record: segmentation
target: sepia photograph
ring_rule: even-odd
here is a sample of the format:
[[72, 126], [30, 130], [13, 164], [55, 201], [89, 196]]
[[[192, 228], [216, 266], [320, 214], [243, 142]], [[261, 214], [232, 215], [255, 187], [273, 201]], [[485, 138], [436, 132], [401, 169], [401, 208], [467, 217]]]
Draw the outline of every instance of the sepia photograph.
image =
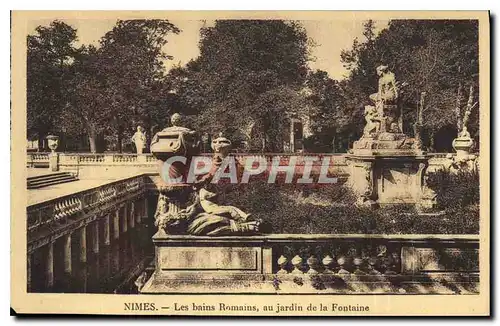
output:
[[303, 12], [146, 11], [142, 12], [12, 11], [12, 127], [11, 304], [16, 313], [32, 313], [286, 316], [385, 315], [489, 315], [490, 110], [489, 19], [488, 11], [424, 12], [415, 11]]

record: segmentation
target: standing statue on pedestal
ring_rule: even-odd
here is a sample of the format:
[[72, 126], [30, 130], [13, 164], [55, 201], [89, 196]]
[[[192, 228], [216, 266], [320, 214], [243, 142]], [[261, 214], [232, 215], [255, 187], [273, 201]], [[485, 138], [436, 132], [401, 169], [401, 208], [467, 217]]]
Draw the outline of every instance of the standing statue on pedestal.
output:
[[377, 74], [379, 77], [377, 93], [371, 94], [370, 98], [374, 103], [379, 116], [385, 118], [381, 126], [381, 132], [390, 132], [397, 133], [402, 131], [402, 123], [401, 112], [398, 103], [399, 92], [398, 91], [398, 87], [394, 73], [388, 70], [388, 66], [382, 65], [376, 68]]
[[[353, 144], [353, 151], [368, 151], [377, 150], [414, 149], [414, 139], [407, 137], [403, 132], [403, 127], [402, 112], [399, 101], [400, 89], [400, 85], [395, 76], [384, 64], [376, 68], [377, 74], [379, 76], [377, 93], [373, 93], [369, 97], [373, 105], [366, 105], [364, 110], [366, 124], [364, 128], [362, 137]], [[402, 86], [406, 85], [403, 82]]]
[[146, 136], [142, 127], [138, 125], [137, 130], [134, 134], [131, 139], [134, 144], [135, 144], [136, 148], [137, 154], [143, 154], [143, 151], [146, 146]]

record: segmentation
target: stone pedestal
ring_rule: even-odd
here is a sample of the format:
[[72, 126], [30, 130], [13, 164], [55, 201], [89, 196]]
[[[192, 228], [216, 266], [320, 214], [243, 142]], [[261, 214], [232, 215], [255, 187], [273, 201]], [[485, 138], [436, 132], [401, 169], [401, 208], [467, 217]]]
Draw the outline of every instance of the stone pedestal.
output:
[[469, 137], [458, 137], [453, 140], [452, 145], [455, 150], [457, 153], [457, 159], [468, 158], [471, 149], [473, 145], [473, 140]]
[[354, 143], [354, 148], [347, 157], [350, 168], [350, 175], [349, 184], [358, 196], [358, 204], [370, 206], [393, 204], [422, 204], [424, 200], [424, 182], [423, 177], [428, 165], [428, 158], [423, 151], [412, 148], [413, 140], [408, 138], [403, 134], [393, 134], [387, 133], [379, 135], [378, 139], [363, 138]]
[[236, 288], [248, 292], [256, 291], [263, 286], [271, 287], [269, 282], [264, 282], [264, 275], [272, 274], [272, 248], [265, 246], [263, 239], [240, 239], [232, 237], [218, 237], [182, 236], [168, 235], [161, 229], [153, 237], [155, 248], [155, 270], [153, 274], [141, 290], [141, 294], [164, 293], [208, 292], [213, 293], [234, 292]]
[[49, 155], [49, 169], [54, 172], [59, 170], [58, 164], [59, 162], [59, 154], [55, 152], [51, 152]]

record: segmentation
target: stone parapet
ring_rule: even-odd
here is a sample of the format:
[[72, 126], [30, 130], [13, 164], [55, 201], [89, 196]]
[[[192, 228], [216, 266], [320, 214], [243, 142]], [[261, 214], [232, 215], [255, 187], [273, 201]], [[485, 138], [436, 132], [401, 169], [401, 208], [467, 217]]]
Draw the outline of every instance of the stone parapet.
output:
[[416, 235], [302, 234], [277, 234], [262, 236], [233, 236], [219, 237], [168, 235], [161, 231], [153, 237], [155, 248], [155, 270], [141, 290], [144, 294], [163, 293], [350, 293], [421, 293], [426, 291], [433, 293], [477, 293], [479, 281], [479, 239], [477, 235]]

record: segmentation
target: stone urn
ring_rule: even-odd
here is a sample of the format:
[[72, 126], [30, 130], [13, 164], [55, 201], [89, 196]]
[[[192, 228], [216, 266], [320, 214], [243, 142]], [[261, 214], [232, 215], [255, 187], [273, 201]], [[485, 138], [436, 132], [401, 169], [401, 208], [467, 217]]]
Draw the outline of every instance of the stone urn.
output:
[[58, 146], [59, 136], [53, 135], [49, 135], [45, 138], [48, 140], [48, 146], [51, 150], [54, 154]]
[[457, 153], [457, 158], [468, 157], [474, 143], [473, 139], [470, 137], [464, 136], [460, 136], [462, 137], [455, 138], [452, 143], [453, 148], [454, 148]]
[[153, 156], [159, 160], [159, 166], [160, 180], [157, 186], [160, 194], [158, 202], [157, 213], [161, 215], [168, 212], [174, 214], [183, 208], [192, 189], [191, 185], [186, 182], [189, 169], [193, 156], [199, 154], [199, 142], [196, 136], [196, 132], [186, 127], [181, 126], [182, 122], [182, 117], [177, 113], [171, 116], [172, 126], [164, 129], [156, 134], [151, 141], [150, 149]]

